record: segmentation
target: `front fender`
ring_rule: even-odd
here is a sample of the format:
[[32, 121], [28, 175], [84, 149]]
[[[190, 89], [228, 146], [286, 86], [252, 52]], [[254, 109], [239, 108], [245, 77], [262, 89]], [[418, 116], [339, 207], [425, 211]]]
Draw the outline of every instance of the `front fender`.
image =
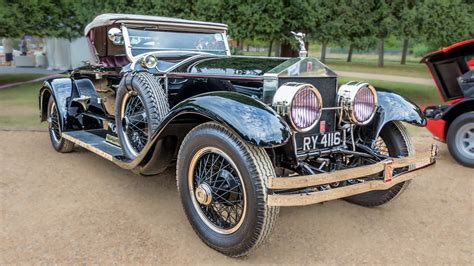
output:
[[119, 156], [114, 159], [114, 163], [125, 169], [134, 169], [140, 165], [150, 153], [164, 131], [173, 127], [173, 121], [177, 120], [182, 116], [192, 114], [212, 120], [222, 124], [241, 138], [252, 145], [268, 148], [280, 146], [286, 144], [292, 136], [291, 127], [278, 116], [274, 110], [260, 101], [238, 93], [232, 92], [210, 92], [192, 97], [178, 104], [170, 110], [170, 112], [162, 122], [153, 135], [151, 140], [145, 146], [140, 154], [133, 161]]
[[363, 140], [367, 142], [371, 142], [375, 140], [384, 126], [391, 121], [403, 121], [418, 126], [426, 126], [426, 119], [421, 109], [417, 105], [406, 98], [396, 93], [389, 91], [377, 91], [378, 101], [378, 107], [375, 115], [371, 123], [365, 126], [360, 127], [360, 135]]
[[226, 126], [248, 143], [262, 147], [273, 147], [282, 145], [288, 142], [291, 136], [291, 128], [278, 116], [274, 110], [260, 101], [238, 93], [232, 92], [213, 92], [202, 94], [188, 99], [180, 103], [173, 108], [170, 115], [174, 117], [182, 113], [196, 113], [207, 117]]
[[67, 111], [68, 98], [70, 97], [73, 85], [72, 83], [72, 79], [68, 78], [55, 78], [44, 81], [43, 85], [39, 93], [39, 105], [41, 117], [41, 121], [46, 121], [46, 115], [49, 98], [52, 97], [54, 98], [57, 105], [59, 114], [61, 118], [60, 121], [61, 128], [63, 129], [65, 122]]

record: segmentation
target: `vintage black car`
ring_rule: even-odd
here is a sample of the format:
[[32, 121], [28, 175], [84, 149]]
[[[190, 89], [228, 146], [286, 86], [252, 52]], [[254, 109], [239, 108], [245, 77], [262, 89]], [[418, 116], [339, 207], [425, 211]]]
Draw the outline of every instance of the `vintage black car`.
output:
[[435, 146], [427, 153], [415, 154], [414, 147], [402, 122], [424, 127], [426, 122], [422, 112], [414, 103], [392, 92], [379, 91], [365, 82], [350, 82], [337, 88], [337, 74], [314, 58], [306, 57], [301, 33], [293, 33], [301, 46], [300, 58], [278, 58], [231, 56], [226, 34], [228, 26], [221, 24], [159, 17], [117, 14], [104, 14], [95, 18], [84, 30], [96, 60], [72, 71], [68, 78], [56, 78], [46, 81], [40, 91], [39, 100], [42, 121], [48, 121], [52, 145], [59, 152], [72, 152], [75, 145], [81, 146], [122, 167], [143, 175], [157, 175], [176, 163], [177, 183], [184, 211], [196, 233], [207, 245], [229, 256], [243, 256], [261, 244], [269, 236], [278, 215], [280, 206], [293, 206], [313, 204], [341, 198], [353, 203], [369, 207], [381, 205], [395, 198], [405, 189], [418, 170], [434, 163], [437, 151]]

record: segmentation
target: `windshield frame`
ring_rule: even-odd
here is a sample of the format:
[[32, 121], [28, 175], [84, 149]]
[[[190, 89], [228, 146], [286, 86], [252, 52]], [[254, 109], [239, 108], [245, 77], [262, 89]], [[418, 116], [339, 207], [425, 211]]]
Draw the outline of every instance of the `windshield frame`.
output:
[[[134, 56], [132, 52], [132, 46], [130, 40], [128, 29], [126, 25], [122, 24], [121, 26], [124, 42], [127, 57], [128, 57], [131, 62], [134, 62], [143, 56], [143, 55], [152, 53], [155, 54], [171, 54], [177, 52], [181, 54], [185, 53], [194, 54], [211, 54], [211, 53], [195, 51], [196, 50], [152, 50], [152, 49], [148, 52], [142, 53]], [[225, 55], [230, 56], [230, 50], [228, 42], [227, 33], [226, 31], [219, 31], [214, 33], [220, 33], [223, 35], [225, 48]], [[176, 29], [176, 32], [193, 32], [184, 30], [186, 29], [181, 30]]]

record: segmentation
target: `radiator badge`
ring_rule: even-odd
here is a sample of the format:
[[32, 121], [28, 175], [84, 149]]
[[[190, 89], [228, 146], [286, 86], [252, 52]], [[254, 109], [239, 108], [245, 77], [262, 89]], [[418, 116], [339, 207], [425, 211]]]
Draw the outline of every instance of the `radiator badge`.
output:
[[320, 133], [325, 133], [326, 129], [326, 123], [323, 119], [321, 122], [320, 120]]

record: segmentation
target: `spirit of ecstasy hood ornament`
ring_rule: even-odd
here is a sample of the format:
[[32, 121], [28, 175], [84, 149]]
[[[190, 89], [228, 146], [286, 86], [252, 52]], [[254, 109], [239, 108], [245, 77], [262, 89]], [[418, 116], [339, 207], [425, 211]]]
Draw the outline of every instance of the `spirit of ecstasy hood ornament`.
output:
[[300, 46], [299, 57], [307, 57], [307, 50], [306, 50], [304, 41], [305, 33], [300, 32], [296, 32], [292, 31], [291, 32], [298, 42], [299, 42]]

